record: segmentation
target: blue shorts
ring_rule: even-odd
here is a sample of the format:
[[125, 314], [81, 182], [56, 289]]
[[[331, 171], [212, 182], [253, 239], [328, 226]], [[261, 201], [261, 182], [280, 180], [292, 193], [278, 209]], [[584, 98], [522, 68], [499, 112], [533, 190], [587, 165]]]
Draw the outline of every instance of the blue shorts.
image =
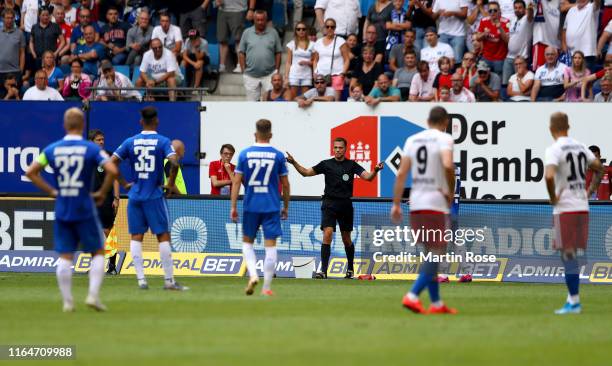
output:
[[147, 232], [150, 227], [152, 234], [158, 235], [169, 232], [169, 216], [166, 202], [164, 197], [159, 197], [161, 198], [143, 201], [135, 201], [130, 199], [127, 206], [128, 228], [130, 234], [143, 234]]
[[243, 217], [243, 235], [250, 238], [254, 239], [260, 226], [263, 226], [264, 239], [275, 239], [282, 235], [280, 220], [280, 212], [257, 213], [255, 212], [244, 212]]
[[88, 219], [77, 221], [61, 221], [56, 219], [54, 222], [54, 232], [55, 250], [61, 254], [66, 254], [76, 252], [80, 243], [83, 251], [89, 253], [93, 253], [104, 248], [105, 237], [101, 225], [97, 216], [94, 216]]

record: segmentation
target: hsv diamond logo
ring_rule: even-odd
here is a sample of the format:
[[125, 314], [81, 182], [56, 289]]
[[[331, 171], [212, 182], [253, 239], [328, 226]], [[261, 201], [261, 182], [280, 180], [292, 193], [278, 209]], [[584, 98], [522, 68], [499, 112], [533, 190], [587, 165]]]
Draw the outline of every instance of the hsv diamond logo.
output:
[[337, 126], [331, 130], [330, 145], [330, 153], [333, 157], [333, 140], [338, 137], [344, 137], [348, 142], [346, 158], [354, 160], [370, 172], [374, 165], [381, 161], [385, 163], [385, 167], [373, 182], [367, 182], [360, 179], [355, 179], [354, 196], [359, 197], [392, 197], [393, 183], [395, 179], [401, 158], [401, 153], [406, 139], [410, 136], [425, 129], [414, 123], [398, 117], [390, 116], [361, 116]]

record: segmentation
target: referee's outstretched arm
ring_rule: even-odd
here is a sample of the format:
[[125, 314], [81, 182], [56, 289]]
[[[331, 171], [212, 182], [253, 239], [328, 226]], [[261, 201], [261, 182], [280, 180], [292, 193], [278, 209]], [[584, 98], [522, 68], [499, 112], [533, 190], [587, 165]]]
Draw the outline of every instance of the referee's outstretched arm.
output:
[[376, 176], [378, 172], [384, 168], [384, 163], [380, 162], [375, 166], [373, 171], [369, 172], [367, 172], [365, 171], [361, 173], [360, 177], [365, 180], [368, 181], [372, 181]]
[[300, 174], [305, 177], [310, 176], [314, 176], [318, 174], [311, 168], [305, 168], [298, 163], [289, 152], [286, 152], [287, 156], [287, 162], [293, 165]]

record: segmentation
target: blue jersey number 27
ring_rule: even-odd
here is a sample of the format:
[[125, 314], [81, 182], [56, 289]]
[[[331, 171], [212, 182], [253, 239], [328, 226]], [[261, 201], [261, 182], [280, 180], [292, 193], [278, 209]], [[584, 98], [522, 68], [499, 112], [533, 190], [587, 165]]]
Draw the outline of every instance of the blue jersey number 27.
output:
[[[268, 185], [272, 171], [274, 167], [275, 161], [267, 159], [248, 159], [248, 166], [251, 171], [251, 174], [248, 182], [248, 186], [254, 188], [254, 193], [268, 193]], [[262, 169], [264, 169], [263, 179], [258, 179]]]

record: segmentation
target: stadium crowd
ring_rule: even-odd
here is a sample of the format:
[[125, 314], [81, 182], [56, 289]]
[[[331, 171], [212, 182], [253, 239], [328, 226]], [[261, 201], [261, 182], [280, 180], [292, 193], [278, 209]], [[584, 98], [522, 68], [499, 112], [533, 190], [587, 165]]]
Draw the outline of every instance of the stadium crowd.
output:
[[[284, 46], [279, 35], [286, 30], [272, 22], [274, 0], [205, 0], [197, 9], [176, 13], [153, 8], [144, 0], [0, 0], [2, 23], [0, 57], [0, 99], [49, 100], [103, 100], [142, 99], [141, 92], [124, 88], [200, 87], [204, 79], [211, 74], [209, 44], [218, 45], [218, 72], [242, 73], [247, 100], [283, 101], [296, 100], [304, 109], [316, 101], [362, 101], [373, 106], [381, 102], [418, 101], [472, 102], [477, 101], [612, 101], [612, 0], [346, 0], [317, 0], [314, 6], [315, 19], [311, 22], [302, 21], [304, 1], [294, 0], [292, 19], [285, 25], [293, 31], [293, 39]], [[213, 22], [216, 35], [208, 38], [209, 22]], [[176, 91], [167, 92], [170, 100], [177, 100]], [[106, 90], [92, 92], [92, 85]]]

